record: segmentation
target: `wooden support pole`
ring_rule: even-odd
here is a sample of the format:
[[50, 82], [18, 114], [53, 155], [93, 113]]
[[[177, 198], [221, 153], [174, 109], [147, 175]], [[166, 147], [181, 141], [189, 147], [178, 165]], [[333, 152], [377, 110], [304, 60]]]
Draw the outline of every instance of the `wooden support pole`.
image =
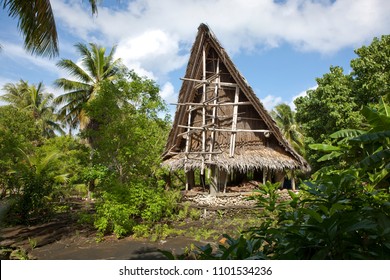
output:
[[292, 190], [295, 191], [296, 191], [295, 176], [294, 170], [292, 170], [291, 173], [291, 182]]
[[[232, 132], [230, 142], [230, 157], [234, 157], [235, 148], [236, 132], [235, 130], [237, 129], [237, 122], [238, 106], [236, 105], [234, 105], [233, 110], [232, 130]], [[239, 87], [236, 87], [235, 95], [234, 104], [237, 104], [239, 101]]]
[[195, 181], [194, 170], [189, 170], [185, 173], [186, 175], [186, 191], [190, 190], [191, 189], [195, 186]]
[[210, 189], [210, 195], [215, 196], [217, 196], [216, 195], [218, 191], [218, 170], [216, 166], [214, 165], [213, 164], [210, 168], [211, 172]]
[[285, 174], [286, 175], [284, 171], [276, 171], [275, 174], [275, 181], [281, 183], [281, 188], [283, 188], [285, 178]]
[[[191, 127], [191, 111], [189, 111], [187, 125], [188, 123], [186, 139], [186, 143], [185, 152], [186, 152], [185, 157], [185, 162], [184, 171], [187, 172], [187, 164], [188, 158], [187, 154], [188, 154], [190, 150], [191, 140], [190, 125]], [[192, 106], [188, 107], [191, 108], [191, 107]]]
[[219, 189], [222, 190], [223, 188], [223, 193], [226, 193], [226, 189], [228, 177], [229, 175], [227, 171], [225, 170], [219, 170]]
[[[218, 81], [220, 80], [218, 74], [216, 77], [217, 81], [214, 91], [214, 98], [213, 96], [214, 101], [214, 105], [218, 104], [217, 103], [219, 88]], [[210, 152], [213, 152], [214, 150], [215, 140], [215, 136], [216, 132], [212, 130], [211, 135]], [[211, 119], [212, 126], [215, 126], [217, 114], [217, 108], [218, 107], [214, 106], [212, 112], [212, 121]], [[219, 57], [217, 60], [216, 72], [217, 74], [219, 73]], [[212, 161], [212, 154], [210, 154], [209, 159], [209, 161]]]
[[[205, 47], [203, 46], [202, 60], [203, 64], [203, 72], [202, 79], [205, 80], [206, 80], [206, 58]], [[203, 130], [202, 133], [202, 152], [205, 152], [206, 150], [206, 130]], [[206, 109], [203, 105], [202, 112], [202, 126], [205, 127], [206, 123]], [[207, 84], [203, 83], [203, 87], [202, 100], [203, 104], [206, 100], [206, 85]], [[204, 163], [205, 159], [204, 155], [202, 155], [201, 174], [204, 175], [204, 170], [205, 168]]]

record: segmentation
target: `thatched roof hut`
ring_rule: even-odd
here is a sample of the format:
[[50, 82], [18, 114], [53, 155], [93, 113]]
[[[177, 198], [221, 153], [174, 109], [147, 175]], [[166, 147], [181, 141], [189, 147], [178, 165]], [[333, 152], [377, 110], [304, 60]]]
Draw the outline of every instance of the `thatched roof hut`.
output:
[[168, 139], [163, 157], [163, 164], [171, 169], [184, 169], [187, 173], [199, 168], [203, 174], [204, 168], [209, 168], [217, 172], [224, 172], [228, 174], [236, 171], [245, 172], [252, 170], [274, 171], [299, 170], [308, 171], [310, 167], [303, 157], [298, 154], [284, 137], [274, 121], [255, 94], [253, 90], [237, 69], [227, 53], [207, 25], [201, 24], [198, 29], [197, 36], [192, 48], [185, 75], [179, 95], [174, 121]]

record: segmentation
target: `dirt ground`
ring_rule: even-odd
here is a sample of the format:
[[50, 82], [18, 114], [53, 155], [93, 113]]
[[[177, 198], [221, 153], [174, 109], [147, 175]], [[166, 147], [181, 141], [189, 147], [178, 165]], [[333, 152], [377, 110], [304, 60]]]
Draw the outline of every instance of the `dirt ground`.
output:
[[144, 239], [138, 239], [131, 237], [119, 239], [113, 236], [106, 236], [103, 241], [98, 242], [96, 238], [96, 231], [89, 226], [81, 225], [68, 216], [61, 214], [50, 222], [31, 226], [18, 226], [3, 228], [0, 229], [0, 246], [1, 250], [0, 259], [30, 259], [53, 260], [90, 260], [107, 259], [118, 260], [141, 259], [163, 259], [166, 257], [158, 250], [167, 250], [179, 255], [183, 253], [192, 244], [199, 246], [206, 243], [181, 236], [176, 237], [154, 242]]
[[93, 209], [93, 205], [84, 201], [80, 201], [72, 206], [70, 211], [52, 216], [48, 222], [27, 226], [0, 227], [0, 259], [29, 259], [56, 260], [81, 259], [86, 260], [109, 259], [119, 260], [138, 259], [162, 259], [166, 257], [158, 250], [166, 250], [178, 255], [182, 254], [192, 248], [210, 243], [218, 244], [222, 237], [222, 233], [233, 235], [237, 234], [247, 227], [258, 223], [257, 216], [248, 209], [220, 210], [210, 211], [202, 208], [195, 211], [199, 217], [170, 222], [167, 235], [155, 237], [152, 233], [146, 238], [139, 238], [129, 237], [118, 239], [114, 236], [105, 236], [103, 240], [97, 239], [96, 230], [89, 224], [80, 224], [78, 214], [81, 210], [85, 213]]

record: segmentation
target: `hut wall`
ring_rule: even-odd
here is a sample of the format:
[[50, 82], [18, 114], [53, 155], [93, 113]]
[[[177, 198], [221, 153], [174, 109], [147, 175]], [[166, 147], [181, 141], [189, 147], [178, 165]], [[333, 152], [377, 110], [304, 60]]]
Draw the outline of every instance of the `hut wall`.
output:
[[[237, 129], [267, 129], [267, 126], [252, 105], [239, 105], [238, 110]], [[251, 146], [265, 146], [267, 141], [264, 133], [254, 132], [242, 132], [237, 134], [235, 143], [238, 147], [247, 148]], [[230, 129], [232, 128], [234, 105], [227, 106], [218, 106], [216, 112], [216, 117], [214, 122], [217, 128]], [[218, 93], [218, 103], [233, 103], [235, 99], [235, 95], [236, 87], [220, 86]], [[230, 140], [231, 132], [223, 132], [219, 131], [214, 133], [214, 140], [217, 144], [214, 148], [228, 149], [230, 145]], [[213, 50], [209, 50], [206, 68], [207, 78], [216, 73], [217, 54]], [[194, 108], [191, 114], [191, 126], [200, 128], [203, 124], [203, 108], [200, 106]], [[192, 151], [202, 151], [202, 130], [193, 131], [192, 138], [190, 147]], [[228, 71], [224, 64], [221, 60], [219, 63], [220, 77], [220, 82], [235, 83], [235, 81]], [[210, 125], [213, 121], [213, 106], [206, 106], [205, 110], [206, 116], [206, 125]], [[205, 101], [213, 98], [215, 94], [215, 86], [212, 84], [206, 88], [205, 97]], [[198, 88], [194, 94], [194, 103], [202, 103], [203, 99], [203, 88]], [[212, 131], [206, 131], [206, 150], [208, 149], [212, 135]], [[248, 101], [243, 92], [239, 92], [239, 102], [244, 102]]]

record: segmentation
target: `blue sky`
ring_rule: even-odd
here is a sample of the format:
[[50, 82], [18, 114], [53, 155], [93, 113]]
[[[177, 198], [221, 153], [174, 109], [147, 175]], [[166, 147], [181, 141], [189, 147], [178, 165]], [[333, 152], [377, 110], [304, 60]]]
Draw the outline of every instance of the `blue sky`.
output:
[[373, 38], [390, 33], [390, 1], [386, 0], [218, 0], [167, 0], [101, 1], [97, 17], [92, 17], [86, 1], [78, 0], [51, 0], [59, 34], [60, 56], [54, 59], [32, 56], [23, 50], [21, 36], [17, 28], [17, 21], [9, 18], [5, 10], [0, 10], [0, 43], [3, 47], [0, 57], [0, 89], [7, 82], [16, 83], [20, 78], [36, 84], [42, 81], [48, 90], [58, 95], [62, 91], [53, 87], [53, 81], [59, 77], [70, 77], [54, 65], [61, 58], [69, 58], [77, 61], [78, 57], [73, 45], [79, 42], [85, 43], [92, 42], [97, 43], [109, 49], [117, 44], [117, 54], [129, 68], [133, 69], [141, 75], [154, 79], [160, 85], [162, 97], [168, 102], [175, 102], [181, 85], [180, 77], [183, 77], [190, 50], [201, 22], [208, 24], [265, 106], [269, 109], [281, 102], [292, 104], [293, 99], [316, 86], [316, 78], [328, 72], [330, 66], [341, 66], [349, 73], [349, 61], [356, 57], [353, 51], [360, 46], [369, 44]]

